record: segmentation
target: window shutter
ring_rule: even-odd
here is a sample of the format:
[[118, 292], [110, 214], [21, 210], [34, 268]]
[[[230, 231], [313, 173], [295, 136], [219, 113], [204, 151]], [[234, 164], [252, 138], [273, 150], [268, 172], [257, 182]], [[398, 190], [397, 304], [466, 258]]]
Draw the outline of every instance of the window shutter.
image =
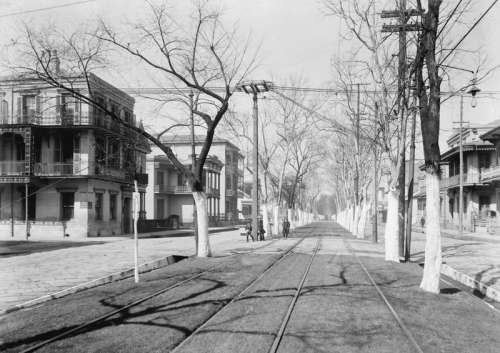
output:
[[20, 95], [17, 99], [17, 115], [18, 119], [22, 119], [22, 101], [23, 97], [21, 96]]
[[56, 107], [55, 105], [56, 111], [56, 121], [58, 124], [61, 120], [61, 97], [62, 96], [58, 95], [56, 97]]
[[36, 117], [40, 117], [41, 115], [41, 96], [37, 94], [35, 103], [36, 105], [35, 107], [36, 111]]

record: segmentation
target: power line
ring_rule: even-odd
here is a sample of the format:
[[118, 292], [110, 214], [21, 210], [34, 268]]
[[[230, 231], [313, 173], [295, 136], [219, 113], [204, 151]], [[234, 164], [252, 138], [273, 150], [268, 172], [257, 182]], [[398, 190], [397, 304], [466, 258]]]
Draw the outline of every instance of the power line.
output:
[[7, 17], [20, 15], [30, 13], [38, 12], [43, 11], [60, 8], [72, 6], [87, 3], [94, 2], [97, 0], [87, 0], [85, 1], [81, 1], [69, 3], [48, 7], [22, 11], [16, 12], [0, 15], [0, 18], [3, 18]]
[[462, 2], [464, 0], [460, 0], [457, 4], [456, 6], [448, 17], [446, 21], [440, 30], [437, 35], [437, 37], [439, 37], [441, 33], [442, 33], [449, 22], [450, 20], [453, 16]]
[[440, 64], [444, 63], [445, 61], [453, 52], [466, 38], [472, 31], [477, 25], [493, 7], [498, 1], [499, 0], [494, 0], [493, 2], [488, 8], [479, 18], [473, 25], [460, 40], [448, 53], [443, 60], [441, 60]]

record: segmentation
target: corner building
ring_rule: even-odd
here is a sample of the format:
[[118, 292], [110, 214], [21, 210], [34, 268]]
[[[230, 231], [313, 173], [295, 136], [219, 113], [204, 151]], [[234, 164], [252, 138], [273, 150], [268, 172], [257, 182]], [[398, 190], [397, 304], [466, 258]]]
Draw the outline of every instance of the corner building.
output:
[[[0, 87], [0, 239], [69, 239], [132, 233], [132, 194], [134, 187], [134, 180], [138, 180], [140, 196], [141, 217], [145, 218], [144, 197], [147, 180], [145, 155], [151, 150], [144, 137], [137, 132], [115, 121], [102, 110], [81, 101], [65, 90], [51, 87], [39, 79], [26, 77], [1, 79]], [[136, 121], [133, 112], [135, 99], [91, 73], [89, 78], [90, 94], [86, 79], [75, 77], [69, 79], [76, 91], [86, 96], [92, 95], [97, 101], [129, 124], [143, 128]]]

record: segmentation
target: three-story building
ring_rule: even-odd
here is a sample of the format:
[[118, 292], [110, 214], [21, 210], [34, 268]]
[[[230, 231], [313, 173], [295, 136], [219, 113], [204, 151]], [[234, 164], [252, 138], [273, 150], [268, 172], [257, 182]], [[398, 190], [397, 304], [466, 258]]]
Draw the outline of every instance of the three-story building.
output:
[[[83, 102], [65, 90], [52, 87], [37, 78], [25, 77], [4, 78], [0, 82], [0, 233], [2, 238], [24, 238], [30, 235], [30, 239], [99, 236], [128, 233], [132, 231], [132, 203], [133, 181], [138, 179], [141, 196], [141, 209], [144, 216], [144, 194], [147, 181], [145, 166], [145, 155], [151, 149], [142, 135], [112, 119], [102, 110]], [[89, 95], [130, 125], [138, 126], [133, 113], [135, 99], [91, 73], [88, 82], [82, 78], [72, 78], [72, 85], [80, 94]]]

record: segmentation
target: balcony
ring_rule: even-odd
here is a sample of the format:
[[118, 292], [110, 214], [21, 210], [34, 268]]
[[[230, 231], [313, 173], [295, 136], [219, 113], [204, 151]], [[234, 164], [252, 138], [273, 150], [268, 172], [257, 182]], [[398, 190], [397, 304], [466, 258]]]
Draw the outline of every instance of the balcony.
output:
[[80, 172], [74, 168], [73, 163], [35, 163], [34, 168], [34, 175], [39, 176], [55, 176], [72, 175]]
[[[441, 189], [458, 187], [460, 183], [459, 175], [455, 175], [448, 178], [442, 178], [440, 187]], [[480, 174], [477, 172], [472, 172], [463, 175], [463, 184], [464, 186], [481, 183], [480, 178]]]
[[219, 189], [210, 187], [207, 187], [205, 191], [207, 195], [214, 196], [216, 197], [220, 195], [220, 193]]
[[178, 194], [191, 194], [192, 192], [189, 186], [176, 186], [160, 184], [156, 184], [154, 188], [155, 193], [159, 193]]
[[498, 166], [493, 166], [488, 168], [482, 169], [481, 176], [481, 181], [485, 182], [487, 181], [500, 180], [500, 165], [496, 165]]
[[142, 173], [135, 173], [134, 181], [135, 180], [137, 180], [138, 184], [141, 185], [147, 185], [148, 183], [148, 174]]
[[56, 114], [40, 116], [41, 115], [19, 115], [15, 116], [11, 119], [10, 117], [2, 117], [0, 120], [0, 124], [30, 124], [44, 126], [95, 126], [121, 133], [123, 128], [121, 124], [107, 116], [102, 115], [96, 116], [92, 114]]
[[108, 176], [113, 178], [120, 179], [126, 179], [126, 171], [117, 167], [108, 167], [101, 165], [96, 165], [95, 172], [96, 175]]
[[25, 173], [25, 162], [24, 160], [20, 161], [13, 161], [9, 160], [7, 161], [0, 161], [0, 175], [5, 176], [17, 176], [24, 175]]

